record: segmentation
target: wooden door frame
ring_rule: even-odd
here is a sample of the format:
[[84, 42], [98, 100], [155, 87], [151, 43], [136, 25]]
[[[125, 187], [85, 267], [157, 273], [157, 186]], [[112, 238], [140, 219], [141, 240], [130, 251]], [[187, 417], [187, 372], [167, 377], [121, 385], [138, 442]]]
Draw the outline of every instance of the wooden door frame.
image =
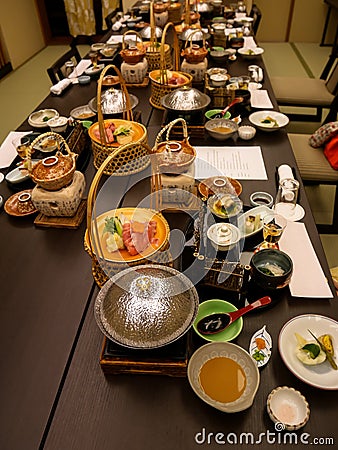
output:
[[35, 0], [35, 3], [40, 23], [40, 25], [42, 32], [45, 44], [46, 45], [51, 41], [52, 37], [52, 35], [50, 27], [47, 13], [44, 0]]

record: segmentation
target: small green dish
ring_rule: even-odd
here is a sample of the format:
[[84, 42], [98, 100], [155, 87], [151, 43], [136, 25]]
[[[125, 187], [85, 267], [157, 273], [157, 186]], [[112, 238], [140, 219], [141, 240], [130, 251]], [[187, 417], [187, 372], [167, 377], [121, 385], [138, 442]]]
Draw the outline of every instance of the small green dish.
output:
[[[212, 109], [214, 110], [210, 110], [206, 112], [205, 113], [205, 117], [209, 120], [211, 120], [215, 114], [220, 114], [222, 111], [222, 109]], [[224, 116], [223, 118], [228, 119], [230, 119], [231, 115], [232, 114], [228, 111], [227, 111]]]
[[243, 326], [243, 318], [241, 317], [234, 322], [223, 331], [216, 334], [210, 335], [204, 335], [200, 333], [197, 329], [197, 323], [203, 318], [211, 314], [222, 312], [228, 312], [237, 311], [237, 308], [232, 304], [226, 301], [218, 299], [210, 299], [200, 304], [196, 318], [193, 324], [193, 327], [195, 331], [199, 336], [207, 341], [212, 342], [223, 342], [230, 341], [234, 339], [239, 335], [242, 330]]

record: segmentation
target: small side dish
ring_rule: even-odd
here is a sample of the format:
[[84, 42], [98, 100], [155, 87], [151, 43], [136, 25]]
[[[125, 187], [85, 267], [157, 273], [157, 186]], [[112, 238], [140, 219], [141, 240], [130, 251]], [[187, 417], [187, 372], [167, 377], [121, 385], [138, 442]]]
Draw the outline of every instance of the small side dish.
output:
[[250, 354], [256, 362], [257, 366], [260, 367], [264, 366], [269, 360], [271, 355], [272, 343], [272, 339], [270, 335], [266, 330], [266, 326], [264, 326], [256, 332], [252, 337], [250, 341], [249, 350]]
[[293, 388], [283, 386], [275, 388], [269, 395], [267, 401], [267, 409], [269, 416], [274, 423], [282, 423], [285, 429], [290, 431], [297, 430], [304, 426], [309, 421], [310, 411], [309, 405], [304, 396], [298, 391]]

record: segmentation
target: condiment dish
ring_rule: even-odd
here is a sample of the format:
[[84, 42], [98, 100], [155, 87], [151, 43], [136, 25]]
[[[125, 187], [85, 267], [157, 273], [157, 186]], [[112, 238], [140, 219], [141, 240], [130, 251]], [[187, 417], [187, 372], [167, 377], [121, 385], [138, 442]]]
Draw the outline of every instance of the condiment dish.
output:
[[274, 388], [267, 398], [267, 411], [271, 420], [275, 423], [279, 423], [283, 424], [286, 430], [293, 431], [300, 429], [306, 424], [309, 419], [310, 413], [309, 405], [304, 396], [298, 391], [293, 388], [285, 386]]
[[226, 140], [233, 137], [237, 131], [238, 127], [237, 123], [231, 120], [222, 118], [220, 119], [212, 119], [205, 123], [205, 128], [211, 137], [217, 140], [222, 141]]
[[200, 333], [197, 327], [198, 322], [208, 315], [219, 313], [227, 313], [239, 310], [232, 304], [224, 300], [218, 299], [211, 299], [200, 303], [197, 315], [195, 320], [193, 324], [194, 331], [203, 339], [210, 342], [222, 342], [231, 341], [237, 337], [242, 330], [243, 326], [243, 318], [239, 318], [238, 320], [222, 331], [216, 334], [207, 335]]

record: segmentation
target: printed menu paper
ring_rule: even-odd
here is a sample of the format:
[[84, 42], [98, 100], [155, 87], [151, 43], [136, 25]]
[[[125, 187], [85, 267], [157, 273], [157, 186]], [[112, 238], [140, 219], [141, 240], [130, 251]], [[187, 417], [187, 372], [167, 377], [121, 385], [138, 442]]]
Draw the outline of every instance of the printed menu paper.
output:
[[252, 179], [259, 180], [266, 180], [268, 179], [260, 146], [240, 146], [218, 147], [212, 147], [207, 146], [203, 147], [195, 147], [197, 154], [195, 165], [195, 178], [202, 179], [217, 175], [223, 175], [240, 180], [248, 180]]
[[279, 245], [280, 249], [289, 255], [293, 262], [293, 272], [289, 286], [291, 295], [295, 297], [332, 298], [333, 296], [325, 275], [313, 247], [304, 223], [288, 221], [287, 225], [280, 240]]

